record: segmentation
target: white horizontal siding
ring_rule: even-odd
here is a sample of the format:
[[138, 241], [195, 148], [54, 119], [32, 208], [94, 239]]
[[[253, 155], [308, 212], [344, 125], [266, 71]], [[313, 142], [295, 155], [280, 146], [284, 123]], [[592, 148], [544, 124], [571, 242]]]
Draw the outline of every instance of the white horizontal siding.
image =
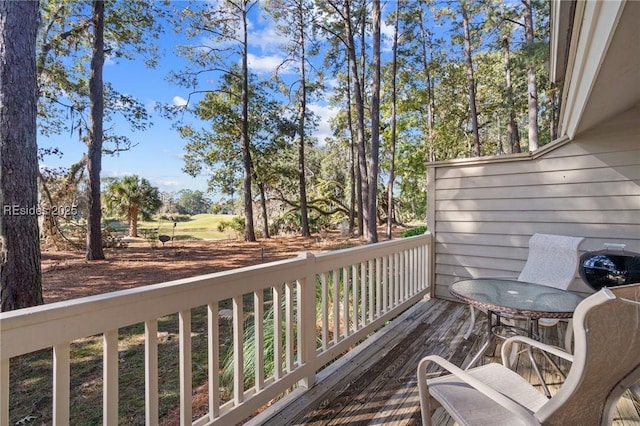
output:
[[[448, 285], [458, 279], [473, 276], [517, 276], [526, 259], [528, 238], [535, 232], [586, 237], [579, 250], [586, 251], [602, 248], [605, 242], [625, 243], [629, 251], [640, 252], [640, 124], [630, 117], [640, 117], [640, 105], [619, 117], [567, 143], [559, 143], [556, 149], [543, 148], [540, 154], [514, 156], [510, 159], [476, 160], [437, 163], [429, 171], [429, 225], [435, 240], [435, 295], [449, 298]], [[590, 291], [577, 277], [571, 288], [580, 291]]]

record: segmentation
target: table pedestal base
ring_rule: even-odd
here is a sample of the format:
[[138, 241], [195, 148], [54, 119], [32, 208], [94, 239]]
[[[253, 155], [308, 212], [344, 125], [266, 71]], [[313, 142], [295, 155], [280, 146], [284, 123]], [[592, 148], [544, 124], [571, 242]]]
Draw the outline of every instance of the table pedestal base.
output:
[[[480, 360], [496, 337], [504, 340], [512, 335], [521, 334], [539, 340], [538, 318], [525, 317], [505, 317], [494, 311], [489, 311], [486, 312], [488, 317], [487, 324], [487, 336], [485, 341], [479, 350], [466, 367], [465, 370], [471, 368]], [[535, 361], [532, 348], [527, 345], [526, 351], [532, 366], [539, 379], [545, 395], [550, 399], [551, 395], [537, 364]], [[526, 328], [502, 323], [502, 319], [508, 319], [523, 320], [527, 322]], [[514, 344], [510, 356], [510, 362], [512, 365], [519, 352], [518, 345]], [[557, 364], [551, 359], [547, 353], [542, 352], [545, 357], [560, 374], [564, 376]], [[506, 335], [500, 331], [506, 332]]]

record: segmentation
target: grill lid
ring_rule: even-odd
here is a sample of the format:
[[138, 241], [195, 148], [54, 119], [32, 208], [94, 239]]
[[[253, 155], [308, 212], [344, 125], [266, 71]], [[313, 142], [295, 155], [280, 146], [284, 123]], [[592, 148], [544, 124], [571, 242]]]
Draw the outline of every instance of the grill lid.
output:
[[640, 282], [640, 254], [623, 250], [626, 245], [618, 244], [605, 244], [605, 250], [587, 252], [581, 255], [579, 266], [579, 274], [583, 281], [593, 289], [597, 291], [604, 287], [610, 287]]

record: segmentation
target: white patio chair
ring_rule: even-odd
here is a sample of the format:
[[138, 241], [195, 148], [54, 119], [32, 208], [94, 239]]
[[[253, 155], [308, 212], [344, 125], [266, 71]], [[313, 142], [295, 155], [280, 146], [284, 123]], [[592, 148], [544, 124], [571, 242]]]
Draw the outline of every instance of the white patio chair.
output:
[[[419, 363], [417, 374], [423, 424], [427, 426], [431, 425], [431, 417], [436, 407], [442, 406], [458, 424], [479, 426], [486, 425], [611, 425], [615, 407], [620, 396], [640, 378], [640, 288], [640, 284], [605, 288], [582, 301], [575, 312], [573, 324], [575, 337], [575, 355], [560, 349], [523, 336], [515, 336], [505, 341], [502, 350], [502, 364], [492, 363], [464, 371], [439, 356], [427, 356]], [[509, 346], [514, 343], [530, 345], [571, 362], [571, 367], [565, 381], [555, 395], [548, 399], [526, 380], [509, 368]], [[428, 369], [433, 362], [448, 370], [451, 374], [427, 380]]]
[[[567, 289], [575, 277], [578, 269], [579, 257], [578, 247], [585, 238], [577, 237], [536, 233], [530, 238], [528, 245], [529, 250], [527, 260], [517, 279], [518, 281], [529, 282], [562, 289]], [[471, 322], [467, 331], [464, 336], [466, 340], [471, 334], [475, 324], [475, 309], [470, 305], [471, 315]], [[549, 326], [555, 326], [560, 320], [543, 318], [538, 321], [538, 325]], [[571, 348], [571, 327], [568, 325], [564, 343], [567, 350]]]

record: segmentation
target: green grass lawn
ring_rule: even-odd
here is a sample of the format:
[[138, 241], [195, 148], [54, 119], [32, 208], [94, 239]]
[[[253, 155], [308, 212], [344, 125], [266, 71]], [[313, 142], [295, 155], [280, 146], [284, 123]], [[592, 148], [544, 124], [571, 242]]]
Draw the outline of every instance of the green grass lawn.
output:
[[162, 219], [151, 221], [142, 221], [138, 222], [139, 234], [142, 237], [157, 230], [157, 235], [165, 235], [173, 237], [177, 240], [195, 239], [199, 240], [210, 239], [226, 239], [236, 237], [234, 230], [228, 227], [222, 232], [219, 231], [219, 223], [232, 221], [235, 216], [229, 215], [199, 214], [190, 217], [188, 220], [175, 222], [176, 225], [174, 229], [174, 222]]

